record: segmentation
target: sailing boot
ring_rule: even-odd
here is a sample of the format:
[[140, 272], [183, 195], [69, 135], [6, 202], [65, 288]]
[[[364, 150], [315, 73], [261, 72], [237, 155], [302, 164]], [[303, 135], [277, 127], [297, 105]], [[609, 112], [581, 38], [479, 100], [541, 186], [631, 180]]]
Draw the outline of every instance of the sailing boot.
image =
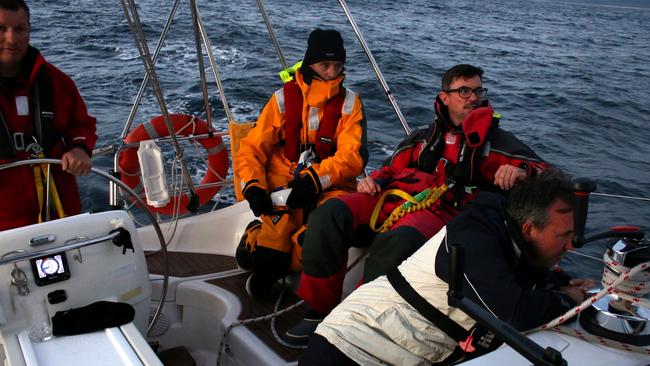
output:
[[294, 346], [307, 346], [311, 337], [314, 333], [318, 325], [324, 318], [327, 314], [318, 312], [312, 309], [309, 309], [305, 317], [301, 321], [286, 332], [285, 337], [286, 342]]
[[270, 276], [267, 274], [254, 272], [250, 274], [246, 281], [245, 285], [245, 289], [249, 296], [258, 298], [262, 298], [271, 295], [276, 284], [283, 276], [279, 275]]
[[236, 253], [235, 257], [237, 264], [241, 269], [250, 270], [253, 268], [253, 258], [257, 241], [257, 236], [261, 227], [261, 222], [257, 219], [252, 221], [248, 224], [242, 237], [236, 249]]

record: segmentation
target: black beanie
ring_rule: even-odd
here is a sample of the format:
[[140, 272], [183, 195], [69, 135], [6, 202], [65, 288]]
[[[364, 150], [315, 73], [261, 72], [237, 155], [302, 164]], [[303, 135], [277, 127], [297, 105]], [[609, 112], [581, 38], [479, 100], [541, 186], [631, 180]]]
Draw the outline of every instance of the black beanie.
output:
[[307, 49], [303, 61], [303, 65], [310, 65], [319, 62], [328, 60], [331, 61], [340, 61], [345, 63], [346, 57], [346, 52], [343, 45], [343, 40], [340, 33], [335, 30], [329, 30], [315, 29], [309, 36]]

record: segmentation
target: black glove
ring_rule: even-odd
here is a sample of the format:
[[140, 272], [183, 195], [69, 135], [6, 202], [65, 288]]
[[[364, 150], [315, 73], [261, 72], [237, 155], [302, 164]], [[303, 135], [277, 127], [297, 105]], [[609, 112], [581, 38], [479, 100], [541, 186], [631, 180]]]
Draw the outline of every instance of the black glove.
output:
[[57, 311], [52, 319], [53, 330], [53, 334], [57, 336], [62, 335], [74, 335], [88, 333], [107, 328], [114, 327], [126, 324], [132, 321], [135, 316], [135, 309], [129, 303], [99, 301], [86, 306], [62, 311]]
[[306, 206], [314, 201], [322, 190], [319, 177], [313, 168], [308, 168], [305, 174], [304, 174], [290, 182], [289, 181], [288, 187], [293, 189], [292, 190], [286, 202], [287, 206], [291, 208], [297, 208]]
[[250, 207], [253, 212], [255, 216], [259, 216], [263, 214], [270, 214], [274, 209], [272, 201], [269, 194], [263, 189], [256, 186], [251, 186], [245, 190], [244, 195], [246, 199], [249, 203]]

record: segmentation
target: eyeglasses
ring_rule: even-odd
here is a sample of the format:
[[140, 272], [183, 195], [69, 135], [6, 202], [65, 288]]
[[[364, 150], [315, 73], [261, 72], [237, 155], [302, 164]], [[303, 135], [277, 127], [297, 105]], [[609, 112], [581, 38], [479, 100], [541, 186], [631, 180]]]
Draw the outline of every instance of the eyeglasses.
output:
[[487, 94], [488, 89], [480, 87], [475, 89], [472, 89], [468, 87], [460, 87], [460, 88], [444, 90], [445, 93], [457, 92], [460, 97], [464, 99], [466, 99], [470, 98], [471, 94], [473, 93], [479, 98], [485, 98]]

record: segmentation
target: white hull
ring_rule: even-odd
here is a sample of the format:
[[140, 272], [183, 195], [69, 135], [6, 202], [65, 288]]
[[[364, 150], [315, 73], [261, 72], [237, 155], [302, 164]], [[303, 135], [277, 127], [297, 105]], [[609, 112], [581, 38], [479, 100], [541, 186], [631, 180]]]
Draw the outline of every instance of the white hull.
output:
[[[638, 366], [647, 365], [650, 361], [650, 356], [618, 350], [613, 348], [587, 342], [580, 339], [563, 334], [551, 331], [540, 331], [532, 334], [528, 337], [544, 348], [551, 347], [561, 352], [568, 365], [611, 366]], [[493, 352], [481, 357], [462, 364], [468, 366], [495, 365], [522, 366], [528, 366], [532, 363], [508, 346], [504, 346]], [[573, 323], [572, 326], [578, 326]]]
[[[24, 297], [16, 296], [16, 303], [37, 301], [54, 289], [65, 289], [69, 299], [60, 304], [47, 305], [50, 317], [57, 311], [83, 306], [98, 300], [120, 301], [127, 293], [128, 300], [137, 310], [135, 322], [127, 325], [75, 336], [59, 336], [42, 343], [31, 342], [27, 335], [30, 317], [20, 310], [13, 311], [8, 286], [0, 286], [0, 336], [5, 349], [5, 362], [9, 365], [155, 365], [160, 363], [143, 336], [147, 320], [160, 299], [162, 276], [146, 274], [144, 252], [158, 249], [157, 237], [151, 227], [140, 228], [136, 231], [127, 215], [121, 210], [97, 214], [87, 214], [0, 233], [0, 239], [7, 252], [17, 249], [36, 250], [28, 245], [29, 239], [41, 235], [54, 233], [58, 240], [40, 248], [60, 245], [70, 238], [78, 236], [95, 237], [107, 234], [119, 222], [132, 233], [135, 252], [122, 255], [121, 250], [109, 241], [80, 249], [83, 259], [82, 263], [72, 257], [79, 254], [76, 249], [67, 253], [71, 279], [41, 287], [35, 286], [28, 261], [19, 262], [18, 266], [25, 271], [30, 281], [30, 295]], [[220, 353], [224, 333], [227, 327], [238, 319], [243, 304], [231, 292], [205, 281], [243, 274], [238, 268], [224, 271], [187, 277], [171, 277], [161, 318], [147, 340], [158, 343], [161, 350], [184, 346], [199, 365], [215, 365], [218, 356], [222, 365], [272, 365], [291, 364], [276, 353], [245, 326], [233, 327], [225, 340], [225, 352]], [[245, 202], [220, 210], [180, 220], [168, 249], [177, 252], [232, 255], [246, 225], [253, 218]], [[559, 350], [570, 365], [644, 365], [650, 363], [650, 357], [593, 344], [558, 333], [545, 331], [529, 336], [544, 347], [550, 346]], [[470, 365], [529, 365], [528, 361], [509, 347], [502, 347], [497, 351], [466, 363]], [[0, 269], [5, 284], [9, 283], [13, 264], [4, 264]], [[356, 267], [346, 283], [347, 291], [351, 290], [359, 275]], [[162, 228], [167, 240], [174, 229], [165, 223]]]

